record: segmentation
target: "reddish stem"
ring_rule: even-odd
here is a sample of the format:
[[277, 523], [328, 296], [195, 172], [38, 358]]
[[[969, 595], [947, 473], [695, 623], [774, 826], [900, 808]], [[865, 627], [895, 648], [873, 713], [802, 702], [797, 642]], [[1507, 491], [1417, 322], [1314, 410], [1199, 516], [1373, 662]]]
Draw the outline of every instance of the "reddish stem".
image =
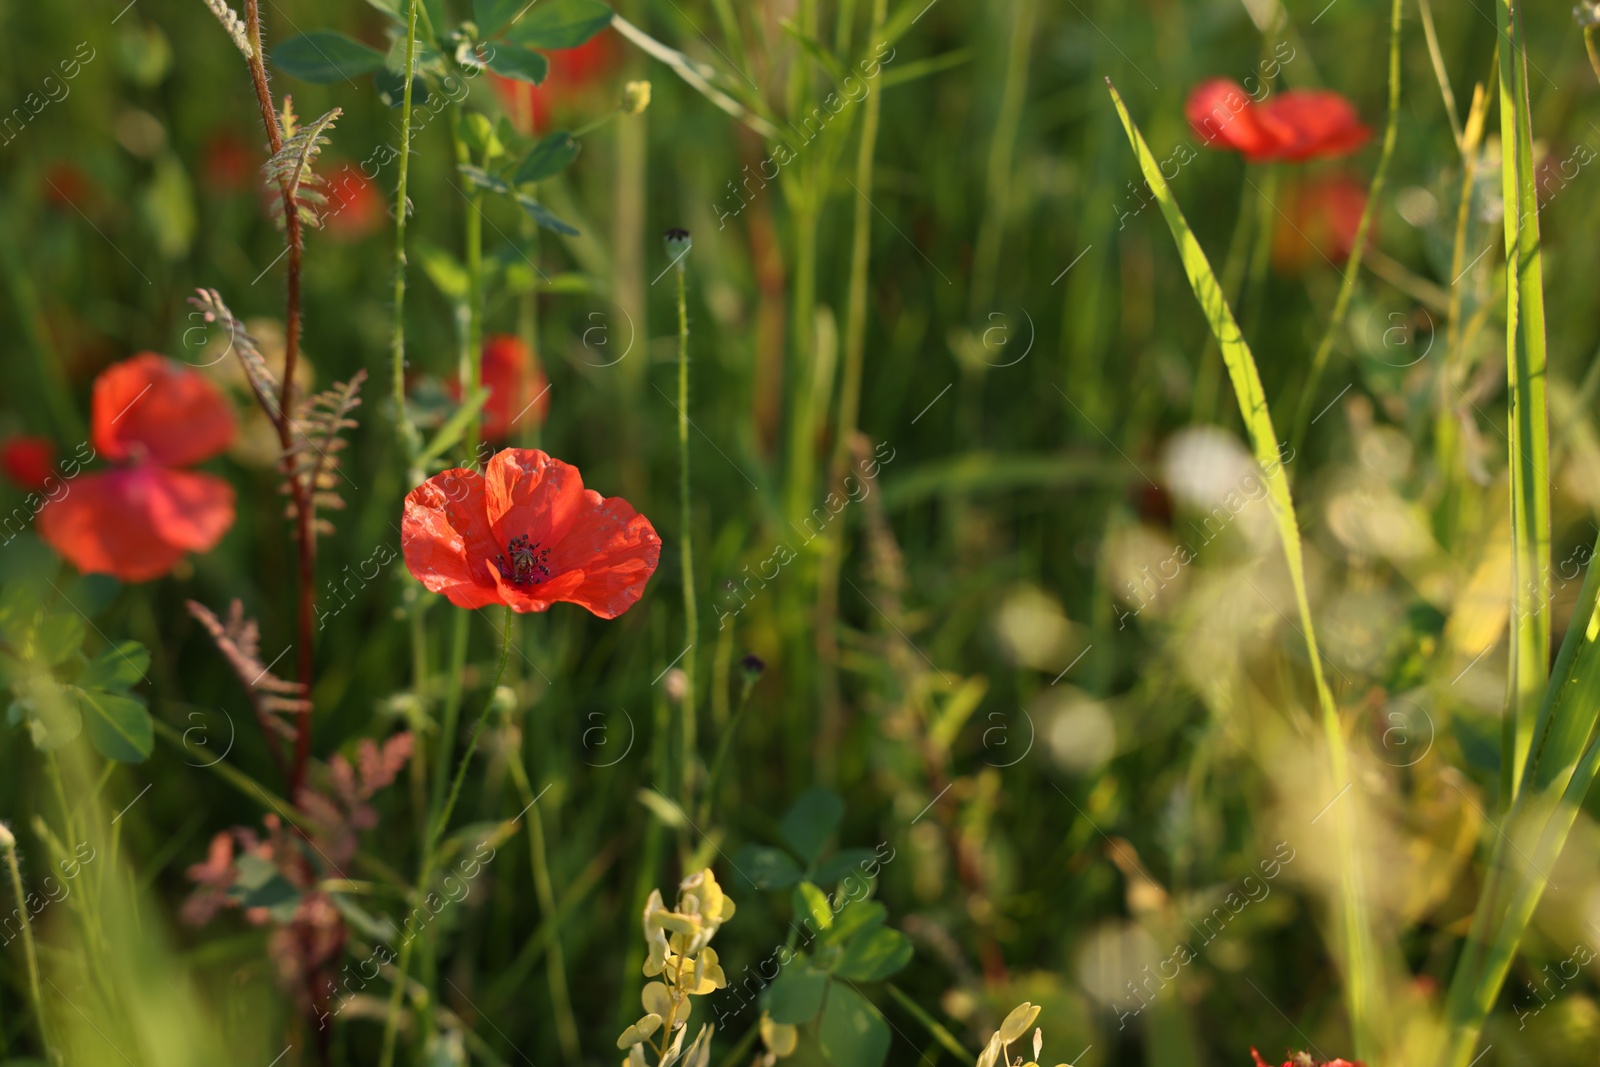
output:
[[[288, 794], [291, 802], [297, 802], [310, 753], [311, 721], [310, 698], [313, 668], [314, 546], [308, 489], [296, 474], [292, 448], [295, 373], [298, 358], [301, 312], [301, 273], [303, 238], [300, 216], [288, 181], [280, 182], [287, 236], [288, 262], [285, 363], [275, 424], [283, 454], [283, 472], [288, 481], [294, 510], [298, 565], [297, 679], [303, 688], [304, 704], [298, 716], [294, 759]], [[250, 47], [249, 67], [272, 154], [281, 151], [283, 139], [268, 83], [262, 53], [258, 0], [246, 0], [245, 5]]]

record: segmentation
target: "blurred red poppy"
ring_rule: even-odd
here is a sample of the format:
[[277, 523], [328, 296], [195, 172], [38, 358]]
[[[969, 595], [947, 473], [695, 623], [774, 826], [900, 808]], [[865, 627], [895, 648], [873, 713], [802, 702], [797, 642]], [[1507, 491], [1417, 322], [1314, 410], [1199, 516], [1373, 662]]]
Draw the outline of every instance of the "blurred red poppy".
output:
[[108, 368], [95, 381], [92, 405], [92, 440], [98, 454], [122, 466], [77, 477], [64, 497], [46, 505], [39, 515], [40, 534], [54, 549], [84, 573], [109, 573], [125, 581], [147, 581], [169, 573], [186, 552], [204, 552], [213, 547], [234, 522], [234, 492], [227, 482], [212, 475], [176, 469], [197, 463], [228, 448], [236, 431], [232, 411], [218, 390], [200, 374], [155, 353], [143, 353]]
[[43, 489], [53, 472], [55, 449], [52, 441], [47, 438], [31, 436], [18, 436], [7, 439], [0, 447], [0, 467], [7, 478], [20, 488], [31, 491]]
[[[548, 380], [537, 357], [521, 339], [513, 335], [495, 334], [484, 340], [482, 360], [482, 382], [491, 392], [482, 410], [482, 432], [485, 439], [497, 441], [505, 439], [517, 424], [538, 426], [543, 423], [549, 407]], [[463, 396], [459, 380], [451, 381], [451, 393], [458, 400]]]
[[[1292, 274], [1302, 271], [1317, 257], [1341, 266], [1354, 249], [1361, 218], [1367, 203], [1367, 189], [1365, 184], [1345, 174], [1332, 174], [1312, 178], [1291, 195], [1275, 232], [1272, 251], [1274, 265], [1281, 271]], [[1369, 241], [1376, 231], [1369, 224]]]
[[535, 133], [546, 127], [553, 112], [571, 105], [615, 67], [618, 58], [614, 35], [606, 30], [579, 47], [546, 53], [550, 66], [545, 81], [538, 86], [492, 74], [493, 83], [514, 125], [525, 133]]
[[[1290, 1055], [1284, 1062], [1282, 1067], [1363, 1067], [1362, 1061], [1349, 1061], [1339, 1058], [1319, 1063], [1313, 1060], [1310, 1054], [1304, 1051]], [[1271, 1067], [1263, 1059], [1253, 1046], [1250, 1051], [1253, 1059], [1253, 1067]]]
[[376, 185], [355, 166], [347, 163], [336, 171], [322, 190], [327, 199], [320, 212], [323, 228], [337, 240], [356, 240], [372, 232], [382, 224], [386, 216], [383, 199]]
[[1362, 124], [1353, 105], [1340, 94], [1327, 90], [1286, 90], [1264, 104], [1256, 104], [1236, 82], [1221, 78], [1204, 81], [1191, 92], [1184, 111], [1194, 133], [1209, 146], [1239, 152], [1252, 161], [1300, 161], [1341, 156], [1356, 150], [1370, 138], [1370, 130]]
[[93, 196], [94, 190], [92, 180], [79, 166], [69, 161], [62, 160], [51, 164], [42, 175], [41, 190], [47, 202], [56, 207], [82, 210]]
[[658, 563], [661, 541], [651, 524], [626, 501], [584, 489], [579, 470], [538, 450], [504, 449], [490, 459], [483, 474], [460, 468], [441, 472], [413, 490], [405, 499], [402, 523], [402, 550], [409, 571], [431, 591], [444, 594], [454, 606], [473, 609], [500, 602], [520, 613], [545, 611], [556, 602], [576, 603], [602, 618], [615, 618], [637, 602]]
[[201, 169], [205, 188], [211, 192], [228, 193], [238, 192], [250, 185], [254, 168], [252, 156], [243, 139], [229, 130], [223, 129], [215, 132], [208, 138], [202, 150]]

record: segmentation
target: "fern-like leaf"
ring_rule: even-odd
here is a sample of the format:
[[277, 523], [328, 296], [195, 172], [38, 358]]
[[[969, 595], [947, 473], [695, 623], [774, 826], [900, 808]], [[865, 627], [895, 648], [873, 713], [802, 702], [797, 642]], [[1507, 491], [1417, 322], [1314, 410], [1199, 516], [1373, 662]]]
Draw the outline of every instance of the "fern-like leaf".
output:
[[[286, 99], [284, 115], [279, 118], [284, 138], [281, 148], [263, 166], [262, 171], [268, 187], [286, 193], [289, 201], [295, 204], [301, 223], [315, 227], [321, 224], [320, 207], [327, 202], [322, 189], [324, 181], [313, 169], [322, 148], [329, 143], [326, 133], [342, 114], [342, 109], [334, 108], [311, 123], [297, 126], [292, 110]], [[273, 198], [270, 210], [280, 226], [284, 225], [284, 197]]]
[[339, 479], [339, 456], [348, 443], [341, 433], [358, 425], [350, 415], [360, 404], [359, 391], [366, 377], [366, 370], [360, 370], [347, 383], [340, 383], [301, 402], [294, 423], [296, 441], [289, 453], [292, 463], [289, 477], [298, 481], [302, 491], [297, 498], [291, 482], [284, 483], [283, 492], [289, 497], [288, 514], [292, 520], [296, 517], [296, 499], [307, 501], [311, 511], [313, 531], [326, 535], [334, 530], [331, 522], [318, 516], [318, 509], [339, 510], [345, 505], [337, 490]]
[[229, 348], [241, 361], [246, 377], [257, 400], [275, 425], [281, 422], [281, 410], [278, 403], [279, 385], [260, 350], [259, 343], [232, 313], [215, 289], [198, 289], [196, 295], [188, 301], [202, 312], [207, 323], [218, 322], [226, 327], [230, 341]]
[[227, 621], [223, 622], [210, 610], [196, 601], [187, 601], [188, 611], [207, 631], [245, 688], [258, 719], [275, 747], [277, 735], [290, 740], [294, 735], [293, 728], [278, 715], [294, 715], [310, 709], [303, 685], [277, 677], [259, 657], [259, 629], [255, 621], [244, 617], [242, 602], [235, 598], [231, 603]]

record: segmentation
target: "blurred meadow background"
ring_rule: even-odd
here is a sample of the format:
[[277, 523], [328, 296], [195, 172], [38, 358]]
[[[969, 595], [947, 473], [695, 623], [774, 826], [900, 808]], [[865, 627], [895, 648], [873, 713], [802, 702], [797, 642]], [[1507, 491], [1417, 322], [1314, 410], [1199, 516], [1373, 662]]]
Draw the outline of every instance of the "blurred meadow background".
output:
[[[1013, 1063], [1192, 1065], [1585, 1065], [1600, 1039], [1600, 829], [1590, 797], [1600, 699], [1593, 549], [1600, 534], [1600, 303], [1595, 297], [1600, 61], [1591, 64], [1594, 5], [1354, 0], [665, 0], [268, 0], [259, 9], [204, 0], [0, 4], [0, 531], [0, 1064], [261, 1065]], [[497, 448], [542, 449], [650, 520], [660, 566], [618, 609], [464, 610], [419, 582], [406, 494], [447, 469], [487, 470]], [[163, 461], [228, 516], [200, 536], [193, 501], [152, 503], [116, 479]], [[132, 369], [189, 399], [119, 422], [144, 396]], [[280, 419], [288, 349], [295, 397], [334, 392]]]

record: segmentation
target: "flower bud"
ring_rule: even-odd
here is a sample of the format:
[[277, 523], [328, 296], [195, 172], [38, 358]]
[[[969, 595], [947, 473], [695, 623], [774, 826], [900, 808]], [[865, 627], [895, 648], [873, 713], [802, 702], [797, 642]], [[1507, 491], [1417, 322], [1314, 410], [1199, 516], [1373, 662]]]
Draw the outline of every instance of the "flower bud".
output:
[[651, 84], [648, 80], [628, 81], [624, 86], [621, 100], [620, 109], [624, 114], [637, 115], [643, 112], [649, 106], [651, 99]]
[[690, 234], [687, 230], [679, 228], [673, 228], [666, 231], [664, 238], [665, 248], [669, 256], [681, 272], [683, 268], [683, 261], [692, 247], [692, 239]]
[[5, 822], [0, 822], [0, 851], [9, 851], [15, 848], [16, 840], [14, 835], [9, 826]]

